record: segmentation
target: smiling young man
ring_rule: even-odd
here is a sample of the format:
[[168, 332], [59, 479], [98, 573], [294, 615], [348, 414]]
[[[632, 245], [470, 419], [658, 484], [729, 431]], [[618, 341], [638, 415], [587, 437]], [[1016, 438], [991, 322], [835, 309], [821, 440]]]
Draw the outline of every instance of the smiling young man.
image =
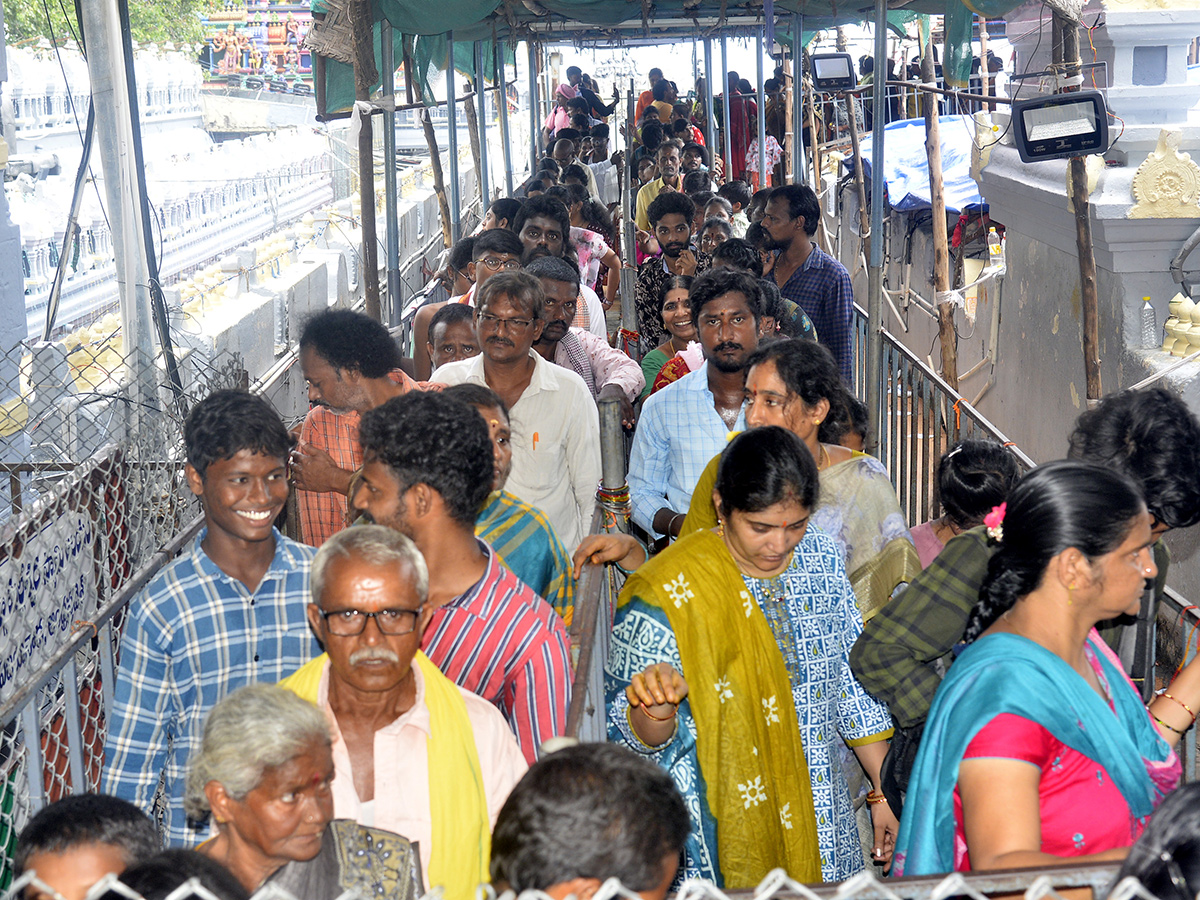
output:
[[664, 285], [672, 276], [681, 275], [692, 276], [705, 272], [712, 263], [707, 253], [690, 251], [695, 204], [685, 195], [677, 192], [668, 192], [655, 198], [646, 211], [654, 236], [662, 250], [662, 255], [648, 258], [639, 267], [635, 288], [635, 302], [641, 346], [647, 350], [656, 347], [668, 338], [659, 314], [659, 298]]
[[761, 314], [761, 290], [756, 279], [744, 273], [726, 269], [714, 269], [695, 279], [688, 300], [706, 362], [698, 369], [650, 396], [645, 402], [631, 452], [628, 478], [634, 521], [651, 535], [677, 537], [698, 480], [708, 462], [724, 448], [729, 432], [745, 428], [743, 410], [746, 361], [758, 345], [758, 325]]
[[204, 716], [222, 697], [248, 683], [277, 681], [319, 653], [304, 618], [313, 550], [283, 537], [273, 526], [288, 497], [287, 462], [291, 440], [279, 416], [264, 399], [244, 392], [219, 390], [195, 406], [184, 425], [187, 485], [204, 505], [205, 527], [190, 548], [163, 570], [131, 604], [122, 637], [112, 713], [105, 752], [104, 790], [138, 806], [153, 817], [162, 812], [168, 845], [193, 846], [207, 833], [188, 825], [183, 805], [185, 764], [199, 744]]

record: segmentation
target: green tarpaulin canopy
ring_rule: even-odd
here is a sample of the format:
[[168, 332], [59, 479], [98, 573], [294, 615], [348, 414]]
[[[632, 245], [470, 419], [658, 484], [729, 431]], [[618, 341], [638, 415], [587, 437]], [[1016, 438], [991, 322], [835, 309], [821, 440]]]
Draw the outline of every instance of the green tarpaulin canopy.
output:
[[[762, 17], [762, 3], [705, 0], [695, 3], [672, 0], [656, 2], [628, 0], [408, 0], [373, 0], [374, 21], [389, 20], [396, 36], [395, 59], [400, 62], [405, 42], [411, 51], [425, 102], [433, 102], [427, 85], [435, 72], [446, 70], [446, 33], [454, 31], [456, 70], [474, 75], [473, 41], [483, 40], [489, 48], [484, 75], [489, 81], [492, 69], [491, 48], [496, 37], [515, 42], [529, 37], [550, 42], [584, 42], [614, 38], [609, 29], [620, 24], [644, 22], [650, 39], [660, 37], [663, 44], [717, 32], [727, 17]], [[1020, 5], [1021, 0], [889, 0], [889, 22], [895, 27], [918, 14], [937, 14], [946, 16], [946, 48], [942, 67], [950, 85], [965, 85], [970, 74], [973, 14], [995, 18]], [[775, 38], [790, 45], [790, 15], [796, 11], [804, 15], [805, 43], [814, 32], [845, 24], [874, 21], [874, 0], [775, 0], [776, 18], [782, 17]], [[324, 92], [326, 117], [348, 112], [355, 96], [351, 67], [328, 59], [325, 66]], [[313, 12], [325, 12], [327, 0], [313, 0]], [[375, 37], [376, 59], [380, 59], [378, 24]]]

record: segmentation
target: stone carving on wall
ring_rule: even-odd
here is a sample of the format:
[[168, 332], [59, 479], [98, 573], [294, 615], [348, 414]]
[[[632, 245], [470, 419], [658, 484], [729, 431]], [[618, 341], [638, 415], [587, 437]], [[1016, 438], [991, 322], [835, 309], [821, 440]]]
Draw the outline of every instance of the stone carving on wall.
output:
[[1133, 177], [1132, 190], [1135, 202], [1128, 214], [1128, 218], [1189, 218], [1200, 217], [1200, 165], [1192, 161], [1190, 155], [1179, 150], [1182, 137], [1181, 129], [1161, 129], [1157, 147], [1139, 167]]

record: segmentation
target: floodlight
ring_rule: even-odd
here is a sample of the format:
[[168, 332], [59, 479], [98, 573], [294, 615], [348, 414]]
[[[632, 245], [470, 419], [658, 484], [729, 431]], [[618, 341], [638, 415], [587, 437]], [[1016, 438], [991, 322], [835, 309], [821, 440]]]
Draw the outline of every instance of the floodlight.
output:
[[847, 53], [833, 53], [829, 54], [815, 54], [810, 57], [811, 65], [811, 77], [814, 89], [819, 92], [839, 92], [855, 89], [857, 82], [852, 57]]
[[1021, 159], [1026, 162], [1065, 158], [1106, 152], [1108, 145], [1108, 115], [1103, 97], [1098, 91], [1082, 91], [1040, 97], [1014, 102], [1012, 109], [1013, 137]]

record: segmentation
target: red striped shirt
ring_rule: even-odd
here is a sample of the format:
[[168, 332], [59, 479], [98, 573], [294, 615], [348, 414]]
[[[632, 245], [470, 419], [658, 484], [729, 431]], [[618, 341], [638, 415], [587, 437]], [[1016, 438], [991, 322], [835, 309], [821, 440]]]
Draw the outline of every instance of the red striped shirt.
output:
[[535, 762], [541, 743], [565, 732], [572, 680], [569, 639], [561, 619], [550, 605], [499, 563], [489, 544], [478, 541], [489, 560], [484, 576], [464, 594], [436, 610], [424, 635], [421, 648], [449, 679], [495, 704], [506, 717], [528, 762]]

